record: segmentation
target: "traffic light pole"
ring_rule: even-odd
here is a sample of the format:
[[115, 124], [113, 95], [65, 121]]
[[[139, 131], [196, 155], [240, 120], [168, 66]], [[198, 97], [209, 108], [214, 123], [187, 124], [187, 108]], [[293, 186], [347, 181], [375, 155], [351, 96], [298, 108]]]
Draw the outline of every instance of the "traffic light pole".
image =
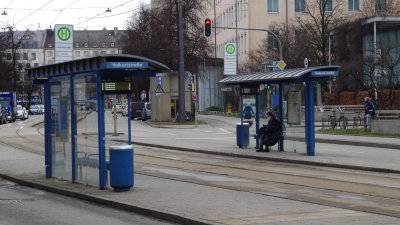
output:
[[212, 28], [219, 29], [227, 29], [244, 30], [250, 30], [265, 31], [271, 34], [277, 39], [278, 43], [278, 45], [280, 53], [280, 61], [283, 61], [282, 56], [282, 47], [281, 42], [277, 35], [271, 31], [267, 29], [253, 28], [239, 28], [223, 27], [214, 27]]

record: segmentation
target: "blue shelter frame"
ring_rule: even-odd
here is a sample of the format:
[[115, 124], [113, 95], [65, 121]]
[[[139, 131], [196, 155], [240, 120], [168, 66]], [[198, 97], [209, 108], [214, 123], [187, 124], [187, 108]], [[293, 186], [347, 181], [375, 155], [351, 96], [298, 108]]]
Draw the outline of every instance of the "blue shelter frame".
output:
[[[336, 75], [337, 77], [340, 66], [330, 65], [332, 66], [323, 66], [306, 68], [302, 68], [262, 72], [258, 72], [228, 76], [217, 83], [233, 86], [234, 85], [239, 86], [241, 90], [244, 88], [258, 88], [262, 84], [268, 85], [269, 84], [279, 84], [279, 103], [280, 113], [279, 118], [284, 118], [283, 109], [283, 84], [298, 83], [300, 82], [305, 83], [305, 131], [306, 153], [309, 156], [315, 156], [315, 135], [314, 112], [314, 82], [329, 81]], [[259, 121], [259, 97], [257, 94], [256, 99], [256, 110], [255, 115], [256, 119], [256, 130], [260, 128]], [[283, 152], [283, 144], [284, 140], [280, 140], [278, 144], [278, 150]], [[243, 102], [242, 96], [247, 94], [241, 91], [241, 102]], [[255, 146], [258, 147], [258, 139]], [[241, 120], [243, 123], [243, 116]]]
[[[56, 145], [62, 145], [62, 149], [67, 149], [70, 154], [70, 160], [66, 166], [71, 174], [65, 176], [73, 182], [77, 181], [78, 160], [77, 143], [77, 124], [70, 121], [78, 121], [78, 111], [77, 96], [81, 99], [81, 93], [74, 93], [78, 90], [74, 87], [84, 84], [93, 87], [91, 98], [97, 99], [97, 107], [98, 109], [97, 120], [90, 121], [97, 130], [97, 144], [94, 148], [98, 148], [98, 184], [100, 189], [107, 188], [107, 164], [105, 152], [105, 142], [106, 138], [105, 125], [104, 98], [105, 93], [110, 94], [127, 94], [128, 106], [130, 105], [131, 83], [132, 77], [147, 77], [156, 76], [157, 73], [170, 72], [170, 70], [167, 66], [153, 60], [146, 58], [137, 56], [122, 54], [110, 54], [96, 57], [71, 61], [27, 69], [28, 75], [35, 84], [44, 84], [44, 95], [45, 114], [44, 118], [45, 136], [45, 158], [46, 178], [54, 177], [55, 171], [54, 166], [57, 162], [56, 153]], [[115, 82], [115, 90], [109, 90], [104, 87], [103, 79], [110, 79], [110, 81]], [[129, 122], [127, 126], [128, 132], [128, 144], [131, 145], [131, 127]], [[65, 93], [56, 99], [52, 99], [54, 92], [61, 93]], [[129, 121], [130, 119], [130, 107], [127, 108]], [[56, 102], [58, 107], [53, 107]], [[51, 133], [57, 133], [57, 136]], [[69, 141], [63, 141], [64, 138]]]

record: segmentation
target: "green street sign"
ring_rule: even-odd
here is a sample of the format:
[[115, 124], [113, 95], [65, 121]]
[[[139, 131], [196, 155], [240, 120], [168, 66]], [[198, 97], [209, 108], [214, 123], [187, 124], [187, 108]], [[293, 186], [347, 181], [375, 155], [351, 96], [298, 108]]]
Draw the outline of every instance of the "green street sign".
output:
[[71, 38], [71, 34], [72, 34], [70, 30], [71, 29], [69, 29], [66, 27], [61, 27], [57, 32], [57, 34], [58, 38], [62, 41], [66, 41]]
[[226, 47], [226, 51], [228, 54], [232, 54], [235, 53], [235, 46], [231, 44], [227, 44]]

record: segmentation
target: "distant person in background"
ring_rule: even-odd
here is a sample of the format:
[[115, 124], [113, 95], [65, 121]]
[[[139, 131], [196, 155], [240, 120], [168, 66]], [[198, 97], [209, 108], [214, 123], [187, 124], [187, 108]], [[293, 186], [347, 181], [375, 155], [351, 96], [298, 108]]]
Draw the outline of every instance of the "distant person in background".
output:
[[242, 114], [243, 114], [245, 119], [250, 119], [252, 115], [253, 113], [254, 115], [254, 112], [250, 104], [247, 104], [244, 109]]
[[364, 100], [365, 112], [365, 122], [364, 126], [366, 129], [369, 125], [371, 119], [371, 115], [374, 114], [374, 110], [373, 110], [374, 108], [372, 103], [369, 97], [366, 97], [364, 98], [365, 102]]

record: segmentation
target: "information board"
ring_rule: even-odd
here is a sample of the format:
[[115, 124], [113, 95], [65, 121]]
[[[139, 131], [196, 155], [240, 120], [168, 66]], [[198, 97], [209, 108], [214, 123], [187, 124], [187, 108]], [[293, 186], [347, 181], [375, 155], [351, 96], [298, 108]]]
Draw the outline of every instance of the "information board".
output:
[[132, 88], [131, 77], [102, 77], [101, 80], [101, 90], [102, 94], [131, 94], [132, 92]]
[[299, 125], [301, 124], [301, 92], [299, 91], [289, 91], [287, 97], [288, 95], [287, 106], [287, 113], [288, 117], [287, 122], [288, 124]]

